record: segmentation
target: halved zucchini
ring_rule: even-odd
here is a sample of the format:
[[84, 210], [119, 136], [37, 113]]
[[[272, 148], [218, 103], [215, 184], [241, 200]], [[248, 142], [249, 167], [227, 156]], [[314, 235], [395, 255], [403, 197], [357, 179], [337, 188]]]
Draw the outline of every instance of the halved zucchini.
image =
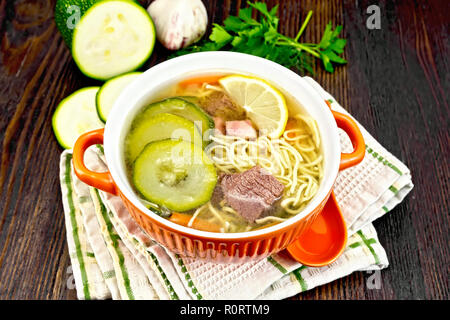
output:
[[92, 5], [102, 0], [57, 0], [55, 5], [55, 9], [54, 16], [56, 25], [60, 32], [65, 42], [70, 49], [71, 46], [73, 34], [75, 27], [79, 20], [83, 15]]
[[95, 103], [96, 95], [100, 87], [88, 87], [76, 91], [61, 101], [54, 113], [52, 120], [52, 128], [59, 143], [63, 148], [70, 149], [72, 148], [77, 138], [83, 133], [92, 130], [104, 127], [104, 124], [100, 120], [97, 115]]
[[111, 110], [113, 105], [117, 98], [125, 87], [130, 83], [138, 76], [143, 72], [133, 72], [131, 73], [127, 73], [113, 78], [104, 83], [101, 87], [97, 94], [96, 99], [96, 106], [98, 115], [101, 120], [106, 123], [108, 115]]
[[108, 1], [101, 1], [95, 4], [85, 13], [77, 24], [72, 38], [72, 55], [77, 65], [84, 74], [90, 77], [101, 80], [109, 79], [120, 74], [135, 70], [145, 63], [152, 52], [155, 41], [155, 32], [154, 25], [147, 11], [134, 1], [124, 0], [112, 0]]

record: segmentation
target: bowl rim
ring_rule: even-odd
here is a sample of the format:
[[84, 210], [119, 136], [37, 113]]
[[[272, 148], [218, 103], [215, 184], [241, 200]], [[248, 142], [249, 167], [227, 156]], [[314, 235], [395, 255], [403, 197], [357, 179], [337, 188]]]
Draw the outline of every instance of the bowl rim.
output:
[[[266, 59], [242, 53], [217, 51], [188, 54], [162, 62], [150, 68], [141, 74], [124, 89], [117, 99], [109, 115], [104, 134], [104, 152], [109, 171], [116, 186], [127, 200], [145, 216], [180, 233], [205, 239], [214, 240], [241, 240], [264, 237], [291, 227], [310, 215], [329, 196], [338, 173], [341, 152], [338, 128], [330, 110], [325, 102], [311, 85], [298, 74], [276, 63]], [[277, 82], [276, 78], [291, 88], [290, 82], [300, 89], [297, 93], [279, 86], [295, 98], [301, 94], [310, 100], [305, 106], [305, 101], [299, 101], [309, 114], [311, 105], [314, 105], [315, 111], [321, 114], [324, 123], [319, 124], [317, 117], [321, 138], [323, 142], [323, 129], [330, 131], [328, 138], [329, 154], [334, 155], [325, 159], [329, 168], [329, 174], [323, 177], [317, 193], [300, 213], [284, 221], [272, 226], [257, 230], [234, 233], [221, 233], [198, 230], [177, 224], [154, 213], [145, 207], [130, 187], [125, 171], [119, 168], [123, 161], [120, 148], [124, 138], [124, 124], [133, 118], [132, 113], [141, 108], [137, 106], [147, 100], [146, 96], [151, 90], [187, 77], [189, 73], [194, 74], [203, 74], [215, 71], [233, 72], [243, 74], [248, 73], [253, 74], [271, 82]], [[261, 74], [270, 75], [267, 77], [261, 76]]]

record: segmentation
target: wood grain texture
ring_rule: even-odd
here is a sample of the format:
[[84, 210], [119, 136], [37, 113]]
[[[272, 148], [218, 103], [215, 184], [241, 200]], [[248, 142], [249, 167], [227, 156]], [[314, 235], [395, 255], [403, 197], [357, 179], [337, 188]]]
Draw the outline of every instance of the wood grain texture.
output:
[[[448, 299], [449, 233], [448, 181], [449, 177], [449, 123], [448, 94], [449, 84], [448, 1], [378, 1], [381, 12], [381, 30], [366, 29], [367, 8], [374, 1], [294, 1], [266, 1], [271, 6], [279, 2], [280, 32], [294, 37], [308, 9], [315, 11], [303, 39], [309, 42], [319, 41], [327, 21], [344, 25], [343, 33], [348, 40], [345, 56], [350, 63], [329, 74], [316, 65], [314, 78], [360, 121], [374, 137], [411, 168], [415, 188], [403, 203], [375, 223], [381, 243], [386, 249], [391, 266], [381, 272], [382, 288], [370, 291], [365, 284], [370, 274], [360, 272], [296, 296], [291, 299]], [[76, 299], [75, 290], [71, 289], [70, 259], [68, 255], [58, 175], [58, 163], [61, 150], [52, 133], [51, 118], [58, 102], [78, 88], [99, 83], [82, 75], [75, 65], [53, 22], [54, 1], [44, 0], [4, 1], [0, 1], [0, 34], [1, 38], [0, 97], [0, 299]], [[247, 6], [245, 1], [211, 0], [205, 2], [211, 22], [221, 23], [229, 14], [237, 14], [238, 8]], [[153, 55], [142, 69], [150, 67], [166, 59], [169, 52], [157, 44]]]

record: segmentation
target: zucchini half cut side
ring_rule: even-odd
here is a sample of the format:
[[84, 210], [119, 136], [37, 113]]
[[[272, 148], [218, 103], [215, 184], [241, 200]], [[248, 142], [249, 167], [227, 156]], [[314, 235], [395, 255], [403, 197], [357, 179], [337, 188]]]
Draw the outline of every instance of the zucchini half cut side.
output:
[[52, 119], [52, 125], [54, 133], [60, 145], [66, 149], [71, 149], [75, 143], [76, 139], [82, 134], [86, 132], [104, 127], [104, 125], [100, 120], [97, 115], [95, 104], [96, 95], [100, 87], [87, 87], [76, 91], [61, 101], [54, 113]]
[[143, 72], [133, 72], [120, 75], [109, 80], [103, 84], [97, 94], [96, 99], [96, 106], [98, 115], [101, 120], [106, 123], [109, 114], [116, 100], [125, 87], [129, 84]]
[[155, 43], [155, 30], [153, 22], [145, 9], [135, 2], [126, 0], [111, 0], [109, 1], [101, 1], [93, 5], [82, 17], [76, 26], [72, 41], [72, 55], [79, 69], [87, 76], [95, 79], [106, 80], [118, 75], [135, 70], [145, 63], [151, 54]]

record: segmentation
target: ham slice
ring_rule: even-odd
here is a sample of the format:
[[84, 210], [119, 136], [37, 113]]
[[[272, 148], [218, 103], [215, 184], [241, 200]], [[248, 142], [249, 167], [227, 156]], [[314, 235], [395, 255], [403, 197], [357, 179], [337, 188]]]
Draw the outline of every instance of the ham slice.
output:
[[234, 121], [228, 121], [225, 123], [226, 135], [236, 136], [239, 137], [247, 139], [255, 139], [257, 138], [257, 134], [250, 120], [236, 120]]

